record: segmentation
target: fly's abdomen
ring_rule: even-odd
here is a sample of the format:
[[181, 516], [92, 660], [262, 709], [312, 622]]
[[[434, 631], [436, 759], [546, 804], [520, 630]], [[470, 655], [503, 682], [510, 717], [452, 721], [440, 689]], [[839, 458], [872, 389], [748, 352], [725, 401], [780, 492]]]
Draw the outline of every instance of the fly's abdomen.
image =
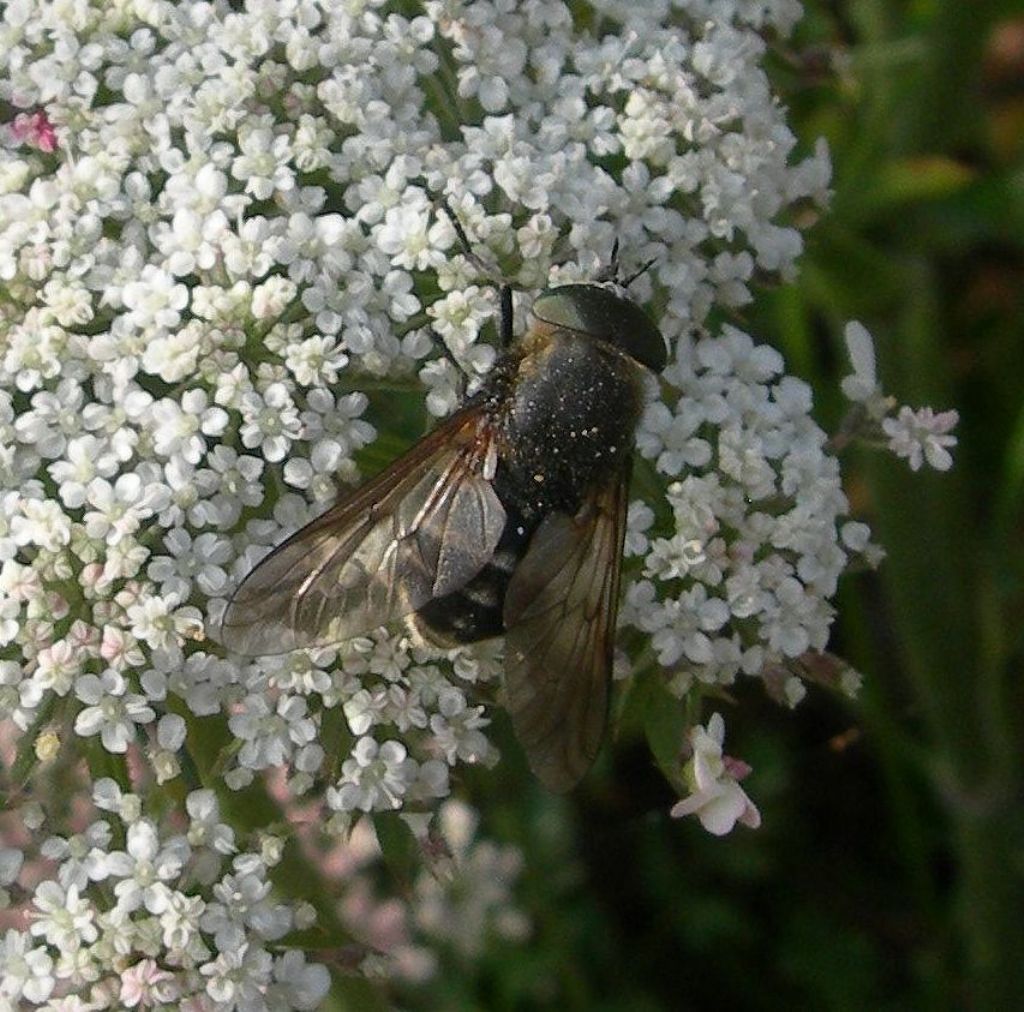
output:
[[[512, 573], [525, 553], [538, 520], [526, 520], [511, 502], [504, 501], [507, 519], [505, 528], [491, 559], [475, 577], [459, 590], [434, 600], [420, 608], [413, 616], [414, 625], [423, 636], [440, 645], [445, 646], [476, 642], [501, 635], [504, 631], [503, 614], [505, 595]], [[500, 487], [500, 468], [495, 487]]]

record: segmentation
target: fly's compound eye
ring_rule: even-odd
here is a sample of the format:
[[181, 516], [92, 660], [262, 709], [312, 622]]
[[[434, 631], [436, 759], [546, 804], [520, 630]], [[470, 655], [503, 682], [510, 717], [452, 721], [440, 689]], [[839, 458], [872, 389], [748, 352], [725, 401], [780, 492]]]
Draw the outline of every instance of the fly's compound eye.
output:
[[656, 373], [661, 373], [667, 362], [667, 348], [661, 333], [647, 315], [635, 302], [604, 284], [571, 284], [548, 289], [535, 300], [532, 312], [543, 323], [577, 332], [613, 345]]

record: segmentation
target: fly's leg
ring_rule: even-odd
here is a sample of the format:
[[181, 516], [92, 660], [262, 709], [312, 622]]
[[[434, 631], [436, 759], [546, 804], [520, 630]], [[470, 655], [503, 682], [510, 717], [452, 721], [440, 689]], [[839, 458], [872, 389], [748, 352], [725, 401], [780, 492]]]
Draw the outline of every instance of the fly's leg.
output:
[[460, 404], [465, 400], [467, 386], [469, 381], [472, 377], [470, 373], [455, 355], [442, 336], [432, 328], [428, 328], [427, 332], [444, 357], [455, 369], [459, 376], [459, 386], [458, 391]]
[[437, 201], [436, 206], [445, 214], [452, 226], [462, 252], [482, 277], [497, 289], [499, 297], [498, 337], [502, 347], [507, 349], [512, 343], [514, 336], [514, 324], [512, 286], [509, 280], [489, 268], [474, 250], [463, 225], [452, 208], [447, 199], [442, 197]]
[[508, 349], [511, 345], [514, 337], [513, 328], [514, 323], [513, 314], [512, 286], [504, 282], [499, 288], [500, 311], [499, 326], [499, 337], [502, 347]]

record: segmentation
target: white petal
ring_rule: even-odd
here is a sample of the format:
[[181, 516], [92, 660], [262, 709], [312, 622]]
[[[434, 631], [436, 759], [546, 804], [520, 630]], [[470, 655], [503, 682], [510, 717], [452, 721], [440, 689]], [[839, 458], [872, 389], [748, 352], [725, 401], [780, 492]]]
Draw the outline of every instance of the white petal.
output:
[[871, 335], [863, 325], [856, 321], [851, 321], [846, 326], [843, 334], [851, 364], [857, 377], [862, 380], [873, 388], [876, 383], [876, 376], [875, 355]]

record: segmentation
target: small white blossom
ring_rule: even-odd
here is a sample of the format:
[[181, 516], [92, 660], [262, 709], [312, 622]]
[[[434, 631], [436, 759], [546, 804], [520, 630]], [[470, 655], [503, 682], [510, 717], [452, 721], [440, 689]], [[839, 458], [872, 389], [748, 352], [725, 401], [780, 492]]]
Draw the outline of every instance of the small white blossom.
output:
[[42, 844], [40, 852], [49, 859], [59, 862], [58, 877], [60, 884], [66, 888], [76, 886], [81, 892], [86, 889], [90, 881], [102, 881], [107, 875], [106, 858], [112, 837], [109, 823], [98, 819], [83, 832], [67, 837], [51, 837]]
[[148, 817], [132, 822], [127, 831], [127, 846], [125, 851], [115, 851], [108, 855], [107, 865], [110, 876], [119, 879], [114, 887], [118, 908], [129, 913], [142, 906], [151, 913], [159, 914], [166, 908], [170, 889], [169, 884], [178, 880], [190, 855], [190, 848], [184, 837], [178, 835], [162, 842], [156, 825]]
[[277, 700], [273, 711], [264, 695], [251, 695], [242, 702], [240, 710], [229, 718], [229, 726], [232, 733], [243, 742], [238, 758], [241, 765], [254, 769], [283, 765], [295, 748], [311, 742], [315, 735], [315, 725], [307, 715], [307, 705], [304, 697], [281, 694]]
[[94, 942], [98, 934], [95, 922], [95, 909], [80, 893], [78, 887], [74, 885], [64, 888], [54, 881], [44, 881], [36, 889], [33, 900], [36, 910], [29, 930], [33, 936], [41, 936], [51, 945], [63, 952], [75, 952], [80, 946]]
[[285, 363], [295, 377], [296, 381], [305, 386], [329, 385], [337, 382], [338, 373], [348, 363], [348, 357], [338, 344], [337, 340], [334, 336], [314, 335], [301, 342], [288, 345], [285, 356]]
[[131, 634], [138, 640], [147, 644], [154, 650], [178, 651], [182, 636], [197, 628], [201, 628], [199, 611], [193, 608], [180, 608], [177, 594], [162, 596], [155, 594], [145, 594], [135, 603], [128, 605], [126, 612]]
[[351, 757], [343, 763], [342, 774], [337, 786], [328, 792], [328, 803], [340, 811], [360, 810], [365, 811], [394, 809], [401, 806], [402, 799], [415, 776], [416, 762], [408, 758], [405, 746], [396, 741], [388, 741], [381, 745], [369, 737], [361, 737], [352, 750]]
[[270, 983], [273, 966], [271, 955], [265, 950], [252, 944], [243, 944], [221, 952], [215, 959], [203, 965], [199, 970], [207, 979], [206, 994], [222, 1007], [233, 1009], [267, 1009], [263, 996]]
[[201, 350], [202, 331], [194, 325], [186, 325], [169, 333], [154, 337], [147, 343], [142, 355], [141, 366], [143, 370], [159, 377], [167, 383], [176, 383], [194, 374]]
[[120, 1000], [126, 1008], [165, 1005], [173, 1002], [180, 997], [180, 986], [173, 973], [161, 968], [152, 958], [145, 958], [125, 970], [121, 976]]
[[69, 440], [65, 448], [63, 458], [56, 461], [47, 468], [50, 475], [59, 486], [59, 495], [65, 506], [78, 509], [85, 501], [88, 487], [94, 478], [109, 478], [116, 473], [118, 466], [118, 455], [106, 444], [95, 436], [86, 434]]
[[237, 521], [243, 508], [257, 506], [263, 501], [264, 491], [259, 482], [264, 466], [264, 462], [255, 456], [245, 455], [239, 456], [234, 449], [219, 444], [206, 457], [207, 466], [199, 471], [196, 476], [197, 488], [203, 497], [196, 507], [196, 519], [198, 524], [213, 524], [223, 529], [233, 526]]
[[419, 199], [406, 200], [399, 206], [391, 208], [386, 212], [383, 223], [375, 228], [376, 242], [380, 249], [391, 257], [391, 263], [396, 267], [412, 270], [423, 270], [440, 266], [441, 256], [431, 235], [432, 229], [438, 227], [431, 225], [432, 213], [421, 195]]
[[185, 529], [175, 529], [166, 534], [164, 543], [170, 554], [153, 558], [147, 568], [147, 575], [159, 585], [162, 597], [176, 596], [180, 600], [186, 600], [192, 595], [193, 587], [203, 594], [210, 597], [224, 593], [228, 583], [225, 567], [233, 555], [227, 539], [208, 532], [193, 539]]
[[60, 640], [41, 650], [37, 656], [37, 667], [32, 679], [41, 690], [50, 690], [61, 696], [67, 695], [70, 691], [85, 659], [82, 653], [76, 650], [72, 642], [66, 640]]
[[134, 736], [134, 724], [151, 723], [156, 715], [143, 696], [128, 692], [125, 677], [112, 669], [107, 669], [100, 677], [90, 674], [81, 675], [76, 681], [75, 690], [77, 697], [87, 705], [77, 716], [75, 722], [75, 733], [88, 736], [100, 733], [104, 748], [113, 753], [124, 753]]
[[26, 499], [21, 500], [21, 514], [13, 516], [10, 523], [10, 535], [18, 546], [33, 545], [54, 552], [70, 542], [71, 536], [71, 521], [57, 503], [51, 500]]
[[190, 792], [186, 800], [186, 808], [190, 817], [187, 839], [194, 850], [208, 849], [222, 855], [228, 855], [235, 852], [234, 832], [231, 827], [220, 821], [219, 807], [213, 791], [205, 789]]
[[128, 324], [143, 330], [157, 329], [168, 330], [179, 325], [182, 311], [188, 303], [188, 291], [185, 285], [175, 283], [170, 274], [151, 264], [144, 267], [138, 280], [130, 282], [124, 286], [122, 297], [123, 304], [129, 311], [125, 319]]
[[86, 530], [89, 537], [106, 540], [110, 545], [115, 545], [124, 537], [135, 533], [143, 520], [162, 508], [169, 498], [169, 491], [165, 485], [157, 482], [145, 484], [137, 474], [127, 473], [120, 476], [113, 485], [104, 479], [95, 477], [86, 487], [86, 501], [94, 508], [86, 511], [84, 518]]
[[188, 390], [178, 400], [162, 399], [152, 405], [152, 420], [155, 426], [154, 447], [156, 453], [164, 457], [179, 456], [190, 464], [198, 464], [205, 454], [206, 444], [203, 436], [217, 436], [223, 433], [228, 423], [228, 414], [220, 407], [208, 404], [208, 395], [203, 390]]
[[366, 734], [375, 724], [381, 722], [388, 707], [388, 698], [386, 690], [380, 689], [373, 693], [363, 688], [344, 703], [344, 712], [350, 729], [353, 734], [361, 736]]
[[18, 1008], [18, 998], [37, 1005], [43, 1003], [51, 994], [55, 985], [52, 958], [43, 947], [32, 947], [29, 935], [10, 929], [5, 932], [0, 948], [0, 997], [9, 1008]]
[[275, 462], [283, 459], [292, 441], [300, 437], [300, 426], [298, 412], [285, 386], [279, 382], [270, 385], [262, 396], [253, 392], [243, 394], [241, 408], [244, 421], [240, 431], [243, 444], [246, 448], [258, 448], [267, 461]]
[[290, 157], [290, 145], [288, 137], [283, 134], [273, 135], [269, 129], [258, 128], [243, 132], [239, 138], [240, 156], [234, 160], [231, 171], [234, 178], [245, 183], [246, 190], [258, 200], [268, 200], [276, 190], [289, 190], [295, 185], [292, 171], [288, 164]]
[[925, 461], [937, 471], [948, 471], [952, 465], [952, 457], [948, 448], [956, 445], [957, 437], [951, 434], [960, 419], [955, 409], [936, 413], [929, 406], [916, 410], [903, 406], [896, 418], [887, 418], [882, 423], [883, 430], [889, 438], [889, 449], [898, 456], [907, 459], [912, 470], [918, 471]]
[[451, 688], [441, 692], [438, 701], [439, 713], [430, 718], [430, 727], [448, 762], [453, 765], [457, 759], [471, 763], [481, 762], [488, 758], [491, 746], [480, 729], [490, 723], [483, 715], [483, 707], [468, 707], [464, 694], [457, 689]]
[[268, 1007], [284, 1007], [302, 1010], [313, 1010], [319, 1008], [330, 987], [330, 974], [324, 965], [307, 963], [304, 952], [292, 949], [275, 958], [273, 968], [274, 981], [267, 990]]

